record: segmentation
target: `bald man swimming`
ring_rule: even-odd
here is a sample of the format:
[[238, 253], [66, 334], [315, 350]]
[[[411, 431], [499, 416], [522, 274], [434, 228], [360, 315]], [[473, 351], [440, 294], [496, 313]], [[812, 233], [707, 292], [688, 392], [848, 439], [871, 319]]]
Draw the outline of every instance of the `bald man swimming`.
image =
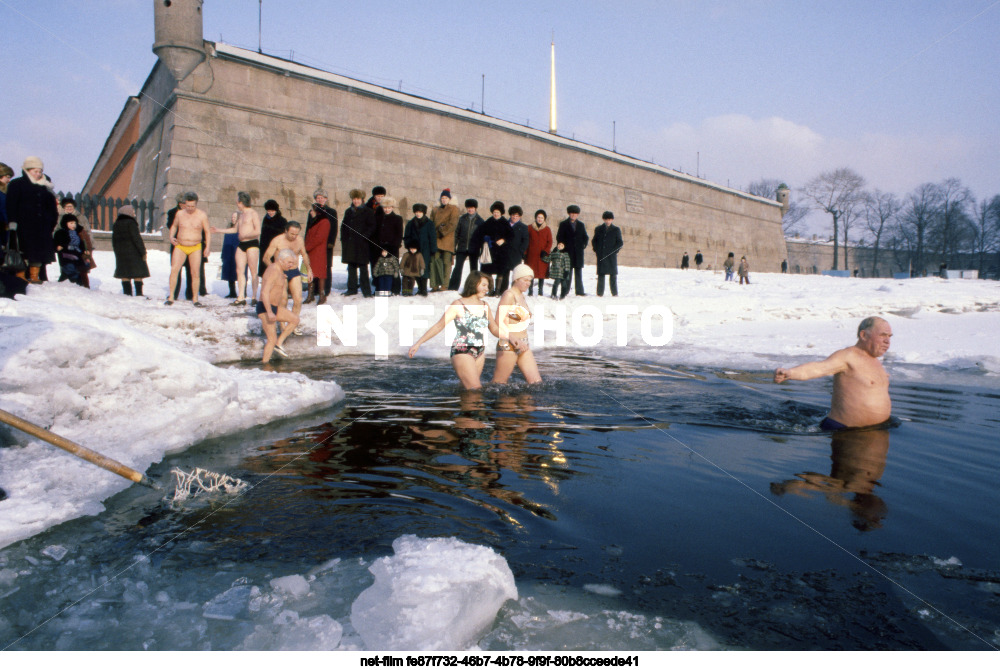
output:
[[821, 429], [833, 431], [848, 428], [874, 426], [888, 421], [891, 413], [891, 400], [888, 392], [889, 376], [879, 360], [889, 349], [892, 331], [888, 322], [879, 317], [868, 317], [859, 324], [856, 344], [836, 352], [823, 361], [806, 363], [789, 369], [779, 368], [774, 373], [774, 383], [781, 383], [787, 380], [807, 380], [830, 375], [834, 375], [834, 387], [830, 411], [820, 424]]

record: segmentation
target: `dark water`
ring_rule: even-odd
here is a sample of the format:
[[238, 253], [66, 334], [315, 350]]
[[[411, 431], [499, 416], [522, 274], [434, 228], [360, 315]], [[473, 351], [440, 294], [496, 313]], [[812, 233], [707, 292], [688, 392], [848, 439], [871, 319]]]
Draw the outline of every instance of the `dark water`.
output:
[[[313, 588], [326, 598], [312, 610], [346, 622], [351, 600], [370, 583], [366, 562], [392, 553], [391, 542], [401, 535], [450, 536], [493, 547], [509, 561], [523, 599], [502, 609], [495, 629], [480, 643], [484, 649], [725, 647], [749, 649], [989, 649], [1000, 646], [1000, 505], [997, 431], [1000, 427], [1000, 392], [914, 383], [892, 386], [898, 429], [828, 435], [816, 430], [830, 386], [821, 382], [776, 388], [765, 375], [737, 371], [681, 369], [562, 352], [541, 356], [545, 384], [460, 393], [448, 362], [354, 357], [299, 362], [280, 368], [339, 382], [348, 394], [345, 404], [314, 416], [296, 418], [241, 436], [197, 446], [159, 466], [159, 472], [196, 465], [242, 477], [255, 487], [223, 509], [218, 502], [172, 509], [141, 491], [125, 491], [100, 518], [74, 521], [0, 553], [0, 567], [12, 568], [54, 541], [71, 548], [70, 558], [31, 567], [18, 592], [0, 599], [0, 647], [24, 648], [202, 648], [267, 647], [263, 615], [222, 623], [201, 619], [201, 605], [234, 583], [266, 584], [269, 577], [305, 573], [338, 556], [344, 562]], [[604, 638], [550, 614], [568, 603], [632, 627]], [[116, 634], [87, 636], [87, 629], [110, 621]], [[141, 633], [126, 624], [129, 619], [144, 621]], [[53, 580], [68, 586], [50, 596]], [[108, 576], [116, 582], [89, 593]]]

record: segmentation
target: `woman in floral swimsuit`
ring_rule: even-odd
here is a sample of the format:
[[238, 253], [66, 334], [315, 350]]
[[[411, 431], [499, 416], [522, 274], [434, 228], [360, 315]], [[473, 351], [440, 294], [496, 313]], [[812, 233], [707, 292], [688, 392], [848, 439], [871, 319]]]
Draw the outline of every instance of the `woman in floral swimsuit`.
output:
[[460, 298], [449, 305], [441, 319], [429, 328], [426, 333], [409, 349], [409, 357], [413, 357], [421, 345], [440, 333], [449, 321], [455, 320], [457, 332], [451, 348], [451, 361], [456, 373], [465, 389], [481, 389], [481, 376], [485, 362], [485, 328], [498, 337], [499, 330], [497, 323], [483, 298], [492, 291], [492, 277], [479, 272], [472, 272], [465, 282]]

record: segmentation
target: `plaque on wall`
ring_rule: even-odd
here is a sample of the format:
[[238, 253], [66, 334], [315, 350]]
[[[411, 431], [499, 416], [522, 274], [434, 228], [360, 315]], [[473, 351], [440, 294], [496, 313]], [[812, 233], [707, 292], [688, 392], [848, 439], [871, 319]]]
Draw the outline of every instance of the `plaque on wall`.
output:
[[626, 210], [631, 213], [636, 213], [640, 214], [644, 213], [643, 198], [641, 192], [632, 189], [624, 188]]

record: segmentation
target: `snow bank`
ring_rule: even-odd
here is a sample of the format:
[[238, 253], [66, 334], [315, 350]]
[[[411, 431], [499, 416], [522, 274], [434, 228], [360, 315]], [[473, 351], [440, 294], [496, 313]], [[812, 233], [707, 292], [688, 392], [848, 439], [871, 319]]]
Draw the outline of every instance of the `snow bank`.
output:
[[[241, 344], [220, 346], [222, 332], [235, 328], [230, 319], [193, 309], [172, 311], [156, 303], [97, 290], [89, 291], [63, 283], [33, 287], [16, 301], [0, 300], [0, 368], [0, 407], [57, 434], [95, 450], [141, 472], [170, 452], [182, 449], [206, 438], [224, 435], [341, 400], [344, 394], [337, 384], [312, 381], [300, 374], [280, 374], [259, 370], [215, 367], [212, 362]], [[63, 521], [103, 510], [102, 501], [131, 484], [126, 480], [80, 460], [55, 447], [13, 429], [0, 430], [0, 444], [17, 447], [0, 449], [0, 485], [9, 497], [0, 503], [0, 548]], [[98, 262], [108, 267], [114, 262], [98, 255]], [[238, 328], [245, 337], [245, 324]]]
[[471, 648], [489, 629], [505, 600], [518, 598], [514, 579], [505, 559], [489, 548], [467, 544], [454, 538], [421, 539], [408, 534], [393, 541], [394, 556], [377, 559], [369, 568], [376, 581], [354, 601], [351, 612], [351, 623], [369, 649], [390, 650], [461, 650]]

